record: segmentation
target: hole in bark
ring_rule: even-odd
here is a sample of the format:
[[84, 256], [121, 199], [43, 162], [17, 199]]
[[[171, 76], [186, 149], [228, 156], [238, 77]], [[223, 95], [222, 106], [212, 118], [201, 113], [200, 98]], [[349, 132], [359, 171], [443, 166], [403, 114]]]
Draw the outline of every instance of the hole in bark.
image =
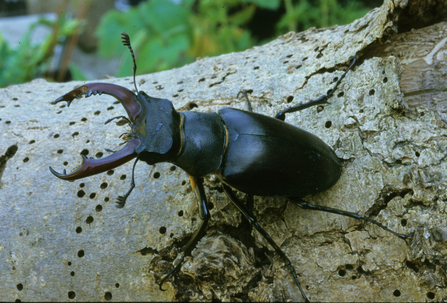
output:
[[78, 253], [78, 257], [80, 258], [84, 257], [85, 253], [84, 250], [79, 250]]
[[76, 229], [76, 233], [78, 233], [78, 234], [82, 232], [82, 227], [78, 226]]
[[81, 198], [85, 195], [85, 192], [83, 190], [79, 190], [77, 194], [78, 197]]
[[111, 292], [106, 292], [104, 296], [105, 300], [110, 301], [112, 298], [112, 296]]
[[69, 293], [68, 291], [68, 297], [69, 299], [73, 299], [77, 296], [76, 295], [74, 291], [70, 291]]
[[87, 217], [85, 222], [88, 224], [91, 224], [94, 220], [95, 219], [91, 216], [89, 216]]

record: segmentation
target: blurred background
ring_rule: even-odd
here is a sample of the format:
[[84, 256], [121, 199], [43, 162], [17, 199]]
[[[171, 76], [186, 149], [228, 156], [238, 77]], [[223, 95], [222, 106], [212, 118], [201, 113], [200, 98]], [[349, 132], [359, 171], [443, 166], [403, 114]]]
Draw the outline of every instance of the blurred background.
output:
[[382, 4], [382, 0], [100, 0], [0, 0], [0, 87], [27, 82], [36, 78], [44, 78], [50, 81], [90, 80], [132, 75], [132, 64], [128, 49], [121, 44], [120, 32], [128, 32], [138, 63], [137, 74], [145, 74], [178, 67], [193, 62], [198, 58], [240, 51], [268, 42], [290, 31], [302, 31], [312, 27], [320, 28], [346, 24], [364, 16], [369, 10]]

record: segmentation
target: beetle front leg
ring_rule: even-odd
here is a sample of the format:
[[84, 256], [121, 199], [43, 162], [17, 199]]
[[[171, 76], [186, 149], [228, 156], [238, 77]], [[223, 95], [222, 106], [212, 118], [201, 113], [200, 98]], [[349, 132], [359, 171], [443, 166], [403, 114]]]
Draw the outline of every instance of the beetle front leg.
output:
[[289, 268], [300, 291], [305, 301], [309, 302], [308, 298], [304, 293], [298, 280], [297, 276], [290, 260], [269, 235], [258, 223], [256, 219], [252, 213], [248, 209], [236, 196], [231, 188], [223, 183], [223, 188], [225, 192], [228, 197], [238, 209], [249, 221], [256, 229], [267, 241], [275, 250], [278, 255], [285, 261]]
[[125, 205], [127, 199], [130, 194], [134, 188], [135, 187], [134, 174], [135, 168], [139, 159], [138, 156], [134, 163], [132, 171], [131, 187], [128, 191], [124, 196], [119, 196], [116, 203], [117, 203], [116, 207], [119, 208], [123, 208]]
[[210, 213], [208, 208], [207, 203], [206, 197], [203, 185], [203, 178], [198, 178], [190, 176], [190, 184], [196, 195], [199, 203], [199, 212], [202, 222], [199, 228], [195, 232], [191, 238], [186, 245], [182, 248], [183, 252], [181, 256], [176, 260], [177, 264], [160, 280], [159, 284], [161, 291], [164, 282], [169, 276], [179, 269], [182, 264], [185, 257], [190, 255], [192, 250], [194, 249], [196, 245], [201, 239], [205, 234], [208, 224], [210, 217]]

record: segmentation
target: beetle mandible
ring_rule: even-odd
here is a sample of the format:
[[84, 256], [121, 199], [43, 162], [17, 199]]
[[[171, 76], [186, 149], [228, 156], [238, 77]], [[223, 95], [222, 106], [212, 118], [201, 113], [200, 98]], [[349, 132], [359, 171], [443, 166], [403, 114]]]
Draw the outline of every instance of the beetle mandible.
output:
[[124, 118], [132, 129], [126, 136], [127, 143], [124, 148], [102, 159], [85, 158], [84, 154], [82, 164], [70, 173], [58, 173], [50, 167], [50, 171], [56, 176], [64, 180], [74, 180], [105, 172], [136, 158], [132, 171], [131, 187], [126, 194], [118, 197], [117, 207], [122, 208], [135, 186], [134, 173], [136, 163], [141, 160], [150, 165], [161, 162], [170, 162], [180, 167], [189, 175], [191, 186], [197, 196], [202, 223], [185, 246], [179, 262], [159, 281], [160, 289], [165, 280], [180, 267], [185, 256], [189, 255], [200, 239], [204, 236], [210, 216], [203, 184], [203, 177], [213, 173], [220, 179], [224, 192], [237, 208], [269, 243], [288, 266], [305, 301], [308, 301], [289, 258], [258, 223], [252, 213], [235, 195], [232, 188], [252, 195], [284, 197], [305, 209], [325, 211], [371, 222], [403, 239], [412, 236], [397, 233], [371, 218], [347, 211], [307, 203], [302, 197], [321, 192], [330, 188], [338, 181], [342, 171], [342, 165], [335, 153], [323, 140], [308, 132], [285, 122], [285, 114], [299, 111], [312, 106], [326, 104], [343, 79], [356, 61], [356, 57], [328, 93], [306, 103], [287, 108], [277, 114], [275, 118], [252, 112], [247, 93], [243, 91], [249, 105], [249, 111], [227, 108], [223, 108], [217, 113], [177, 112], [169, 100], [152, 97], [142, 91], [138, 91], [135, 80], [136, 68], [135, 58], [128, 34], [122, 33], [122, 43], [129, 48], [133, 61], [133, 75], [136, 94], [124, 87], [105, 83], [91, 83], [85, 84], [56, 99], [53, 104], [64, 101], [70, 105], [75, 98], [105, 93], [113, 96], [119, 100], [127, 112], [128, 117], [120, 116], [109, 119], [106, 124], [115, 119]]

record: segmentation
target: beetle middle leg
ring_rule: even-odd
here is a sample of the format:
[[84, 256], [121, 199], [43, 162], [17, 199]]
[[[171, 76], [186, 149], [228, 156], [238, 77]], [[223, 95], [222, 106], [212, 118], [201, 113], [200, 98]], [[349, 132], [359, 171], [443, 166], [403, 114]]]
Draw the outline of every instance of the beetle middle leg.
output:
[[255, 228], [267, 241], [274, 249], [277, 254], [285, 261], [288, 266], [301, 293], [306, 302], [310, 302], [304, 293], [298, 280], [297, 276], [290, 260], [286, 255], [274, 241], [269, 235], [259, 224], [254, 216], [249, 210], [236, 196], [233, 191], [228, 185], [222, 184], [223, 188], [225, 192], [228, 197], [238, 209], [249, 221]]
[[294, 197], [288, 197], [288, 200], [298, 205], [304, 209], [321, 211], [328, 212], [341, 215], [346, 216], [360, 220], [364, 220], [372, 223], [391, 233], [404, 240], [413, 235], [413, 233], [406, 235], [398, 233], [392, 230], [375, 220], [359, 214], [347, 211], [329, 207], [323, 206], [314, 205], [309, 203], [305, 201], [300, 198]]
[[179, 269], [182, 264], [185, 257], [189, 255], [199, 241], [205, 234], [208, 224], [210, 217], [210, 213], [207, 205], [207, 201], [203, 185], [203, 178], [198, 178], [190, 176], [190, 180], [191, 186], [195, 193], [197, 197], [199, 204], [199, 212], [202, 222], [199, 228], [195, 232], [191, 238], [186, 245], [182, 248], [183, 252], [177, 259], [174, 263], [177, 263], [158, 283], [162, 291], [162, 286], [163, 284], [169, 276]]
[[251, 103], [249, 100], [247, 93], [248, 92], [244, 89], [240, 91], [239, 91], [236, 98], [238, 98], [241, 93], [244, 95], [247, 101], [248, 106], [248, 110], [249, 112], [253, 112], [252, 108]]
[[307, 102], [303, 104], [300, 104], [295, 106], [289, 107], [283, 110], [276, 114], [275, 118], [276, 118], [283, 121], [285, 120], [285, 114], [287, 113], [291, 113], [305, 109], [314, 106], [328, 103], [328, 100], [333, 94], [347, 73], [353, 66], [357, 60], [355, 56], [352, 62], [345, 72], [343, 73], [337, 81], [335, 85], [328, 93], [321, 96], [313, 100]]

